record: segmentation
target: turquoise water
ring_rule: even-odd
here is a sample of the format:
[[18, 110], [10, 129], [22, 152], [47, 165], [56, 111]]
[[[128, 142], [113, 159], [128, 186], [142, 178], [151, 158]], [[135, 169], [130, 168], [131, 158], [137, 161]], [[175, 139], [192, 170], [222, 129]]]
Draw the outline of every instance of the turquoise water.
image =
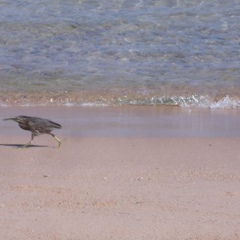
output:
[[112, 2], [106, 1], [79, 1], [75, 0], [63, 1], [58, 0], [48, 1], [0, 1], [0, 104], [4, 106], [19, 105], [73, 105], [90, 106], [129, 105], [173, 105], [185, 107], [191, 106], [217, 108], [239, 108], [240, 104], [240, 24], [240, 2], [236, 0], [228, 1], [179, 1], [175, 0], [145, 1], [138, 0], [129, 2], [121, 0]]

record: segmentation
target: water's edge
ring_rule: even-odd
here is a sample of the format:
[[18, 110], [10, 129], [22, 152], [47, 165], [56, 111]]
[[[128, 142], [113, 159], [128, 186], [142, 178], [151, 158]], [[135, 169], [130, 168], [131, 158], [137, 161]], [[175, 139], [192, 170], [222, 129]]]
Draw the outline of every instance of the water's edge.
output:
[[[64, 127], [60, 130], [56, 130], [57, 135], [61, 135], [69, 137], [74, 136], [89, 137], [87, 136], [99, 137], [240, 137], [240, 131], [239, 123], [240, 113], [238, 110], [230, 109], [204, 109], [188, 108], [164, 107], [153, 106], [149, 107], [141, 106], [98, 107], [65, 107], [53, 106], [51, 107], [1, 107], [1, 115], [2, 119], [21, 115], [36, 116], [53, 120]], [[1, 135], [17, 135], [15, 134], [26, 135], [29, 133], [20, 129], [15, 122], [8, 121], [0, 121]]]

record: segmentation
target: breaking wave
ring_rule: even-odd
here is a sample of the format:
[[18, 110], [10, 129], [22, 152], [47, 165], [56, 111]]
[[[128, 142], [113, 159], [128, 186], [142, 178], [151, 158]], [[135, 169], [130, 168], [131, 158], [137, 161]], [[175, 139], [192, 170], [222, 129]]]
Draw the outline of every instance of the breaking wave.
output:
[[93, 92], [89, 91], [78, 93], [63, 91], [65, 92], [52, 93], [18, 93], [8, 93], [0, 95], [0, 105], [5, 107], [10, 106], [65, 106], [69, 107], [74, 106], [93, 107], [120, 106], [125, 106], [129, 105], [138, 106], [173, 106], [185, 108], [191, 107], [200, 108], [223, 109], [236, 109], [240, 108], [240, 98], [236, 95], [233, 96], [227, 95], [216, 96], [196, 94], [176, 94], [159, 96], [156, 92], [145, 91], [139, 92], [115, 92], [111, 91], [101, 92]]

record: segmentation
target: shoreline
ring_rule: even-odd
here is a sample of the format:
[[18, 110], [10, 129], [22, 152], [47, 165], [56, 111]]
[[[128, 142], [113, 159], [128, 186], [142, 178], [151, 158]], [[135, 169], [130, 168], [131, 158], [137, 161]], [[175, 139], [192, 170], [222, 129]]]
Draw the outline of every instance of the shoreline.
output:
[[[176, 109], [137, 108], [90, 108], [59, 108], [9, 108], [3, 110], [2, 118], [15, 116], [19, 114], [47, 117], [63, 125], [63, 130], [52, 131], [64, 142], [58, 150], [57, 143], [51, 136], [43, 135], [35, 138], [33, 144], [27, 149], [21, 150], [17, 148], [30, 141], [30, 133], [22, 130], [13, 122], [0, 121], [1, 132], [0, 155], [0, 190], [1, 202], [0, 234], [6, 240], [18, 239], [49, 240], [60, 240], [64, 239], [77, 240], [139, 239], [148, 240], [159, 239], [240, 240], [240, 209], [239, 204], [240, 196], [239, 155], [240, 137], [238, 127], [239, 111], [214, 112], [200, 111], [183, 112]], [[141, 131], [142, 126], [154, 126], [148, 130]], [[154, 130], [157, 134], [153, 135]]]
[[[62, 129], [54, 131], [57, 135], [72, 136], [101, 137], [177, 137], [240, 137], [240, 131], [239, 123], [240, 115], [240, 111], [235, 109], [217, 109], [219, 110], [192, 108], [166, 107], [162, 107], [153, 106], [149, 107], [139, 106], [120, 106], [118, 107], [7, 107], [1, 108], [2, 119], [12, 117], [19, 115], [36, 116], [49, 119], [63, 125]], [[0, 121], [0, 125], [3, 135], [25, 135], [28, 133], [20, 129], [17, 124], [10, 121]]]
[[[58, 89], [54, 84], [52, 90], [43, 88], [43, 89], [37, 85], [35, 90], [24, 89], [16, 91], [12, 89], [2, 91], [0, 97], [0, 107], [9, 107], [14, 106], [19, 107], [23, 106], [27, 107], [42, 106], [50, 107], [54, 106], [58, 107], [62, 106], [73, 107], [103, 107], [134, 106], [139, 107], [144, 106], [169, 107], [173, 106], [178, 107], [192, 107], [218, 109], [239, 109], [240, 105], [239, 86], [213, 86], [209, 88], [209, 86], [201, 85], [191, 86], [183, 84], [171, 85], [167, 86], [161, 84], [161, 86], [143, 87], [138, 88], [129, 86], [122, 87], [108, 86], [101, 88], [93, 88], [81, 89], [76, 88], [71, 90]], [[65, 89], [69, 87], [66, 86]]]

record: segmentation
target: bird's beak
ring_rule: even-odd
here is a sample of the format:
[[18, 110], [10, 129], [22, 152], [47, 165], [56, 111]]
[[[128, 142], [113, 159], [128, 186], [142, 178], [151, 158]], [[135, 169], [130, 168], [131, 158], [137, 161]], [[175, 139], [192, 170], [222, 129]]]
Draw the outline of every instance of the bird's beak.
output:
[[5, 120], [3, 121], [10, 120], [16, 121], [16, 118], [7, 118], [2, 120]]

